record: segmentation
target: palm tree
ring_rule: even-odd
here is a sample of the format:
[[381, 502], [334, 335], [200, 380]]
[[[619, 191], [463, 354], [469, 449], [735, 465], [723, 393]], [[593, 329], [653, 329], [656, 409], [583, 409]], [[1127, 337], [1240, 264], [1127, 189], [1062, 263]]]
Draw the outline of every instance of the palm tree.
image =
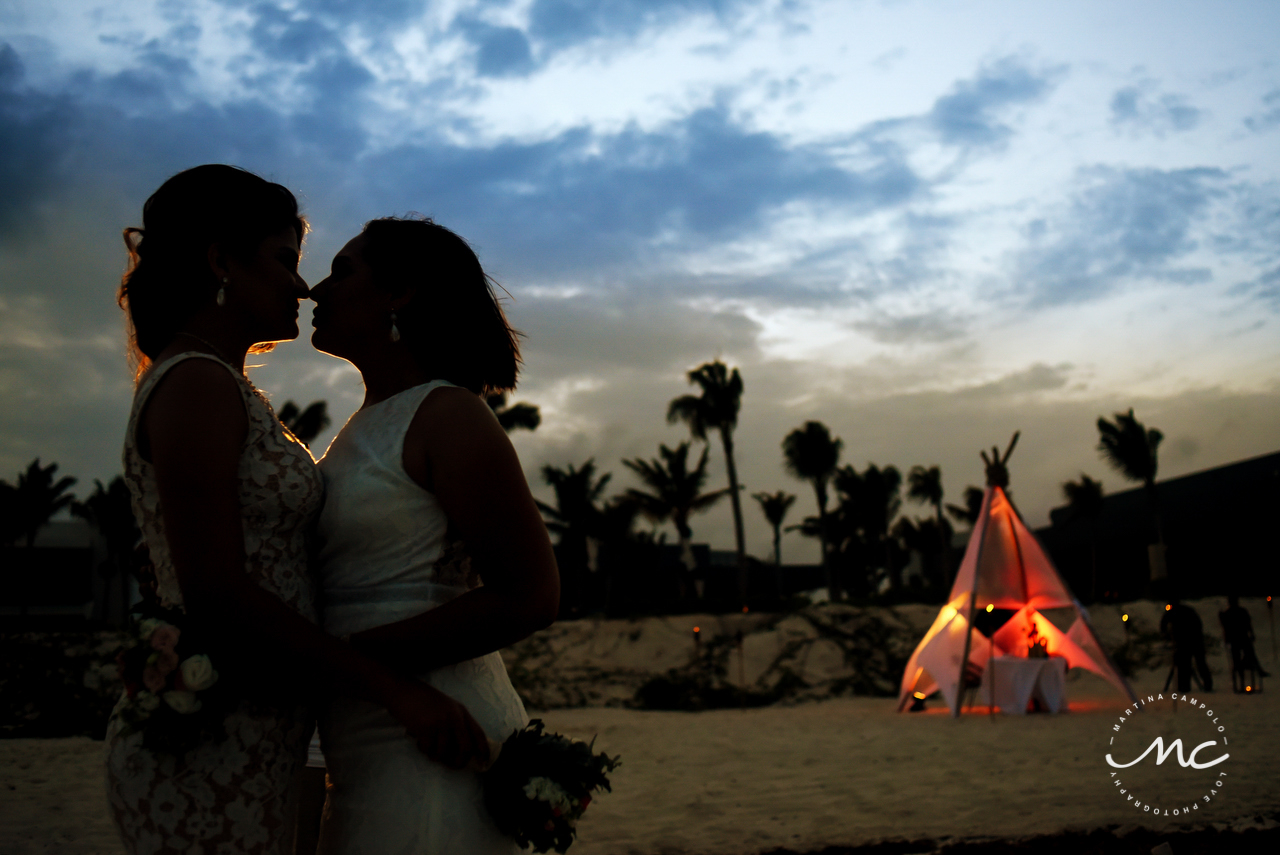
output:
[[745, 605], [747, 582], [744, 530], [734, 452], [733, 434], [741, 404], [743, 384], [738, 368], [730, 369], [718, 359], [687, 372], [688, 383], [697, 385], [701, 390], [701, 396], [686, 395], [673, 399], [669, 404], [667, 418], [669, 423], [683, 422], [687, 424], [694, 439], [706, 442], [708, 430], [718, 430], [722, 442], [729, 482], [729, 492], [734, 520], [738, 583], [740, 599]]
[[74, 502], [76, 497], [67, 491], [77, 482], [75, 478], [69, 476], [54, 480], [58, 466], [55, 462], [41, 468], [38, 458], [30, 464], [25, 472], [19, 474], [16, 495], [19, 512], [20, 530], [27, 548], [33, 547], [34, 540], [40, 528], [47, 524], [54, 515]]
[[796, 499], [795, 495], [780, 490], [775, 493], [759, 492], [751, 495], [759, 504], [763, 513], [773, 530], [773, 541], [777, 595], [781, 599], [783, 595], [783, 585], [781, 565], [781, 542], [782, 526], [788, 511]]
[[322, 400], [313, 402], [304, 410], [300, 410], [297, 404], [290, 400], [283, 405], [278, 415], [280, 422], [301, 442], [308, 448], [321, 432], [330, 425], [331, 419], [327, 412], [327, 402]]
[[907, 477], [908, 487], [907, 494], [908, 498], [919, 503], [931, 504], [934, 508], [936, 519], [941, 522], [943, 515], [943, 505], [942, 501], [944, 493], [941, 480], [940, 467], [936, 465], [926, 468], [917, 464], [910, 470]]
[[557, 554], [562, 576], [561, 613], [566, 617], [580, 608], [585, 574], [592, 571], [590, 541], [599, 541], [603, 513], [597, 504], [612, 475], [606, 472], [597, 478], [594, 460], [590, 459], [576, 469], [571, 463], [563, 468], [545, 464], [542, 470], [543, 480], [554, 489], [556, 501], [554, 506], [538, 501], [537, 506], [543, 514], [549, 531], [559, 535]]
[[1157, 544], [1155, 551], [1149, 550], [1149, 571], [1152, 580], [1165, 577], [1164, 542], [1160, 502], [1155, 483], [1158, 465], [1158, 448], [1163, 439], [1162, 432], [1154, 428], [1149, 429], [1137, 421], [1132, 408], [1126, 413], [1115, 413], [1113, 423], [1100, 416], [1097, 421], [1097, 427], [1100, 435], [1098, 449], [1103, 459], [1113, 468], [1129, 480], [1141, 482], [1146, 493], [1155, 523]]
[[869, 463], [867, 469], [859, 474], [850, 466], [843, 467], [836, 475], [837, 486], [845, 503], [849, 504], [855, 527], [862, 529], [867, 546], [878, 546], [884, 557], [884, 568], [895, 590], [901, 586], [893, 555], [893, 540], [890, 536], [890, 527], [901, 506], [900, 489], [902, 480], [899, 471], [891, 465], [881, 468]]
[[959, 523], [966, 524], [971, 528], [975, 525], [980, 515], [984, 496], [984, 489], [969, 484], [965, 489], [963, 495], [965, 505], [958, 505], [949, 503], [945, 506], [947, 513]]
[[[947, 527], [943, 515], [943, 499], [944, 493], [941, 478], [940, 467], [936, 465], [927, 468], [917, 465], [908, 472], [908, 498], [917, 502], [930, 504], [934, 507], [936, 524], [938, 532], [945, 532]], [[939, 560], [945, 578], [950, 574], [949, 561], [950, 544], [944, 540], [939, 543]]]
[[833, 602], [839, 599], [839, 587], [835, 580], [831, 560], [832, 543], [827, 530], [827, 487], [837, 468], [842, 443], [840, 439], [833, 438], [825, 425], [816, 421], [807, 421], [803, 426], [792, 431], [783, 439], [784, 464], [787, 472], [798, 479], [808, 481], [813, 485], [818, 508], [818, 523], [816, 529], [821, 542], [822, 560], [830, 598]]
[[924, 560], [923, 574], [928, 583], [936, 590], [943, 587], [947, 581], [947, 569], [944, 565], [929, 562], [928, 555], [945, 555], [945, 551], [949, 546], [951, 531], [950, 524], [943, 520], [940, 527], [938, 519], [929, 517], [912, 520], [902, 516], [894, 525], [891, 534], [906, 554], [914, 550], [919, 552]]
[[58, 465], [54, 462], [42, 468], [38, 458], [30, 463], [25, 472], [19, 474], [14, 496], [17, 507], [17, 527], [25, 542], [26, 554], [25, 571], [20, 573], [19, 590], [21, 613], [24, 617], [27, 613], [26, 579], [34, 569], [33, 553], [34, 541], [39, 530], [49, 522], [52, 517], [75, 501], [75, 496], [68, 492], [77, 480], [70, 476], [55, 480]]
[[694, 469], [689, 469], [687, 458], [691, 443], [683, 442], [673, 450], [664, 445], [659, 446], [660, 457], [647, 461], [640, 458], [622, 461], [625, 466], [634, 471], [652, 492], [646, 492], [632, 488], [626, 491], [625, 497], [634, 503], [646, 517], [656, 522], [671, 521], [677, 529], [681, 552], [681, 559], [688, 571], [695, 569], [690, 546], [692, 533], [688, 520], [691, 515], [708, 509], [731, 491], [727, 488], [705, 493], [700, 492], [707, 477], [708, 450], [705, 446]]
[[1081, 519], [1088, 525], [1090, 536], [1091, 558], [1091, 577], [1090, 602], [1096, 601], [1097, 560], [1096, 539], [1096, 523], [1101, 513], [1103, 501], [1103, 485], [1081, 472], [1080, 481], [1067, 481], [1062, 484], [1063, 494], [1068, 503], [1068, 519]]
[[129, 581], [135, 547], [141, 535], [132, 510], [130, 491], [122, 476], [115, 476], [106, 487], [95, 478], [95, 490], [85, 501], [71, 504], [71, 513], [90, 522], [102, 535], [106, 543], [107, 559], [104, 565], [106, 579], [115, 578], [119, 587], [122, 620], [129, 605]]
[[517, 429], [536, 430], [541, 422], [539, 406], [525, 403], [506, 404], [506, 392], [496, 392], [488, 395], [485, 400], [497, 417], [500, 424], [506, 432], [510, 433]]
[[790, 508], [796, 499], [794, 495], [781, 490], [775, 493], [759, 492], [751, 495], [759, 504], [763, 513], [773, 530], [773, 538], [775, 565], [781, 567], [780, 545], [783, 522]]

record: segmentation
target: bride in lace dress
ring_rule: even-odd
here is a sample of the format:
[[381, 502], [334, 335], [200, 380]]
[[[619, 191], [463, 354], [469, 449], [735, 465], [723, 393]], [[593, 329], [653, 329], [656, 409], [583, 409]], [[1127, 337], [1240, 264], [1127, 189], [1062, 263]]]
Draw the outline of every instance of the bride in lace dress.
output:
[[296, 338], [299, 301], [309, 292], [296, 270], [305, 223], [289, 190], [234, 167], [210, 165], [189, 170], [171, 178], [146, 202], [143, 228], [126, 230], [131, 265], [119, 292], [128, 315], [138, 383], [125, 441], [124, 462], [134, 507], [154, 564], [161, 605], [185, 611], [187, 623], [199, 623], [214, 640], [213, 659], [226, 678], [245, 688], [245, 700], [225, 718], [226, 739], [205, 742], [179, 756], [151, 751], [114, 716], [107, 732], [106, 759], [110, 810], [130, 853], [246, 853], [282, 855], [292, 852], [296, 774], [314, 726], [312, 698], [322, 694], [345, 694], [379, 704], [405, 729], [425, 741], [449, 739], [467, 715], [460, 705], [428, 686], [399, 677], [318, 629], [314, 585], [308, 571], [306, 538], [323, 501], [323, 484], [307, 449], [280, 425], [266, 400], [244, 376], [244, 354], [270, 348], [259, 344]]
[[317, 531], [326, 630], [347, 637], [355, 649], [423, 680], [463, 704], [482, 731], [428, 746], [424, 757], [384, 711], [360, 700], [336, 698], [321, 716], [321, 735], [330, 780], [319, 846], [323, 855], [477, 855], [519, 852], [513, 840], [500, 835], [486, 811], [474, 761], [487, 760], [489, 740], [500, 742], [529, 721], [496, 651], [551, 623], [558, 608], [559, 580], [551, 545], [511, 444], [482, 395], [514, 387], [519, 359], [517, 342], [475, 254], [459, 236], [428, 220], [374, 220], [334, 258], [331, 275], [313, 289], [316, 348], [355, 363], [365, 381], [366, 399], [331, 444], [320, 464], [328, 493]]

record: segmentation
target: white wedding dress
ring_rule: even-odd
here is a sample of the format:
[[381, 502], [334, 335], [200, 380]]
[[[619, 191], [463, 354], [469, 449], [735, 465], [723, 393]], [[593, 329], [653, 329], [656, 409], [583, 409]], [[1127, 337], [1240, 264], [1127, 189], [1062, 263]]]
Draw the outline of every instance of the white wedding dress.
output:
[[[402, 466], [403, 443], [408, 427], [426, 396], [446, 382], [434, 381], [404, 391], [355, 413], [331, 444], [319, 466], [326, 484], [326, 501], [318, 526], [324, 628], [333, 635], [349, 634], [406, 619], [432, 609], [477, 585], [462, 544], [449, 538], [447, 519], [435, 497], [412, 481]], [[366, 702], [339, 698], [322, 714], [321, 737], [330, 779], [319, 847], [322, 855], [509, 855], [520, 851], [514, 841], [498, 832], [484, 805], [478, 773], [468, 770], [454, 771], [428, 759], [384, 708]], [[501, 742], [529, 721], [497, 652], [420, 675], [422, 679], [466, 706], [491, 739]]]

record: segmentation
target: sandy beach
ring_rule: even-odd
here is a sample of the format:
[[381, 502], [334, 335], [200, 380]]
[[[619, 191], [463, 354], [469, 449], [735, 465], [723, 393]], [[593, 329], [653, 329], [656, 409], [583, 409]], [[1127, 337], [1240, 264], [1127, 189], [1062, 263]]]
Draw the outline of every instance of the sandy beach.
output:
[[[1140, 698], [1164, 696], [1125, 722], [1126, 731], [1145, 746], [1150, 735], [1180, 736], [1190, 750], [1211, 726], [1199, 704], [1207, 702], [1230, 741], [1230, 758], [1211, 772], [1182, 769], [1173, 762], [1132, 771], [1126, 789], [1149, 795], [1167, 793], [1175, 772], [1197, 775], [1175, 799], [1199, 804], [1188, 816], [1154, 817], [1119, 793], [1103, 757], [1127, 703], [1098, 678], [1074, 671], [1068, 685], [1071, 711], [1057, 715], [989, 715], [980, 707], [955, 720], [935, 702], [922, 714], [898, 714], [892, 698], [853, 697], [754, 709], [724, 709], [690, 713], [595, 707], [534, 712], [554, 730], [588, 739], [598, 735], [598, 747], [624, 757], [611, 793], [596, 799], [580, 827], [577, 855], [747, 855], [783, 848], [800, 853], [891, 840], [1008, 838], [1120, 826], [1168, 832], [1197, 827], [1275, 827], [1280, 797], [1280, 719], [1273, 694], [1233, 695], [1220, 653], [1210, 657], [1219, 681], [1218, 691], [1178, 705], [1161, 692], [1168, 668], [1143, 670], [1131, 683]], [[0, 855], [121, 853], [105, 809], [100, 743], [85, 738], [0, 740]], [[665, 637], [654, 627], [646, 628], [651, 638]], [[677, 629], [686, 618], [668, 618]], [[583, 632], [569, 624], [564, 633]]]

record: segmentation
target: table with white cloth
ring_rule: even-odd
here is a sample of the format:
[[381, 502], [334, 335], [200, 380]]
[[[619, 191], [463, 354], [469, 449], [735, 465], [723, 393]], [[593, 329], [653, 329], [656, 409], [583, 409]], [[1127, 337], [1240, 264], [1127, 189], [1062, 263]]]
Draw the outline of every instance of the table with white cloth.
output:
[[1062, 657], [1032, 658], [1005, 655], [991, 658], [988, 666], [984, 670], [976, 698], [979, 703], [993, 702], [1006, 714], [1025, 714], [1029, 701], [1034, 697], [1046, 711], [1056, 713], [1066, 708], [1065, 687], [1066, 659]]

